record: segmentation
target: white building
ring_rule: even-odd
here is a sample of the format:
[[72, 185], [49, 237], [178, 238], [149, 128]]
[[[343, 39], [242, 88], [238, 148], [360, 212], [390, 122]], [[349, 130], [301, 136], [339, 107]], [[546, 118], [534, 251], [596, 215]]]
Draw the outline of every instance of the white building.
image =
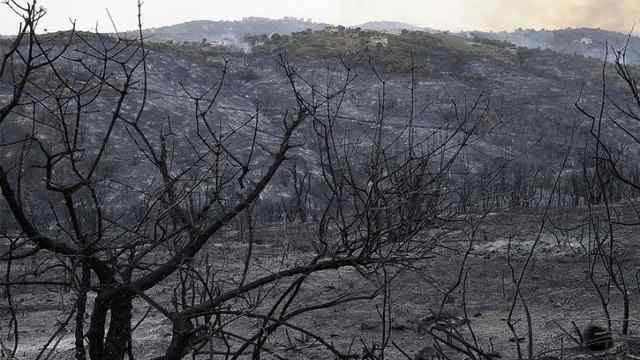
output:
[[374, 46], [381, 45], [385, 48], [388, 44], [388, 38], [383, 36], [373, 36], [369, 39], [369, 43]]

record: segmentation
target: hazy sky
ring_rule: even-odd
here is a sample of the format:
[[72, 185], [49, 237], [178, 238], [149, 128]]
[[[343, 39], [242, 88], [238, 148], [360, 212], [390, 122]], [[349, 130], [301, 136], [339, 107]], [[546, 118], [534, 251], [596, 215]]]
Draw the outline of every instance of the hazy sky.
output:
[[[145, 27], [155, 27], [193, 20], [239, 19], [248, 16], [258, 16], [276, 18], [287, 16], [310, 18], [315, 21], [351, 25], [373, 20], [396, 20], [439, 29], [460, 30], [509, 30], [518, 27], [531, 28], [598, 27], [628, 32], [640, 19], [640, 0], [145, 0], [143, 7], [143, 22]], [[110, 11], [120, 30], [133, 29], [136, 24], [136, 0], [39, 0], [40, 4], [49, 11], [40, 28], [51, 31], [69, 28], [69, 19], [77, 19], [80, 29], [95, 28], [96, 23], [103, 32], [112, 30], [106, 10]], [[15, 17], [4, 5], [0, 5], [0, 34], [15, 34], [17, 23]]]

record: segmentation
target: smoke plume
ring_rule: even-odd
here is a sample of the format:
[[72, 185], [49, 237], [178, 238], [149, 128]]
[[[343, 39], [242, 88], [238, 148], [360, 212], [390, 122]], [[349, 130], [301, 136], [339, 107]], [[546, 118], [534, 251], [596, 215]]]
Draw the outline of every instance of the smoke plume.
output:
[[631, 30], [640, 18], [640, 1], [636, 0], [529, 0], [525, 1], [515, 0], [472, 0], [479, 9], [484, 9], [477, 12], [470, 11], [465, 16], [469, 22], [477, 24], [477, 26], [494, 30], [507, 29], [518, 27], [551, 28], [578, 27], [592, 27], [627, 32]]
[[430, 27], [455, 30], [511, 30], [518, 27], [531, 28], [597, 27], [605, 29], [629, 32], [640, 19], [640, 0], [445, 0], [325, 0], [338, 9], [333, 17], [339, 22], [352, 24], [372, 20], [396, 20]]

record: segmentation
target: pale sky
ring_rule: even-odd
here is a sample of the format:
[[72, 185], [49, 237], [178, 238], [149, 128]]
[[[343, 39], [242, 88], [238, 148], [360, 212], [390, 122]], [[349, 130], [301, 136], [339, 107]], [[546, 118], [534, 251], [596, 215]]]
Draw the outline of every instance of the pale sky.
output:
[[[194, 20], [234, 20], [249, 16], [277, 18], [291, 16], [335, 24], [354, 25], [368, 21], [379, 20], [401, 21], [442, 30], [511, 30], [518, 27], [533, 28], [595, 27], [628, 32], [640, 19], [640, 0], [225, 0], [145, 0], [143, 7], [143, 27], [156, 27]], [[49, 11], [39, 28], [51, 31], [69, 29], [69, 19], [77, 19], [78, 27], [83, 30], [94, 29], [97, 23], [101, 31], [111, 31], [112, 27], [108, 19], [106, 9], [110, 11], [120, 31], [132, 29], [136, 27], [136, 0], [41, 0], [37, 2]], [[12, 34], [16, 33], [17, 19], [4, 4], [0, 7], [0, 34]], [[23, 3], [27, 0], [16, 0]]]

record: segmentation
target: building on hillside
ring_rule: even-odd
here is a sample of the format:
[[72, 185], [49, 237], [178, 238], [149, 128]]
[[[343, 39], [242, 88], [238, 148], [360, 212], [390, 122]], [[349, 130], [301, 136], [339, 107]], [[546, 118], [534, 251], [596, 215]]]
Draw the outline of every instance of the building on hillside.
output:
[[575, 42], [576, 42], [583, 45], [591, 45], [593, 44], [593, 40], [590, 38], [584, 37], [586, 38], [582, 38], [579, 40], [575, 40]]
[[374, 46], [378, 46], [379, 45], [385, 47], [388, 45], [388, 38], [383, 36], [377, 35], [376, 36], [372, 36], [369, 40], [369, 44]]
[[339, 32], [339, 30], [337, 26], [333, 25], [329, 25], [324, 28], [324, 30], [327, 32]]
[[210, 40], [206, 42], [208, 46], [213, 47], [220, 47], [225, 45], [223, 40]]

